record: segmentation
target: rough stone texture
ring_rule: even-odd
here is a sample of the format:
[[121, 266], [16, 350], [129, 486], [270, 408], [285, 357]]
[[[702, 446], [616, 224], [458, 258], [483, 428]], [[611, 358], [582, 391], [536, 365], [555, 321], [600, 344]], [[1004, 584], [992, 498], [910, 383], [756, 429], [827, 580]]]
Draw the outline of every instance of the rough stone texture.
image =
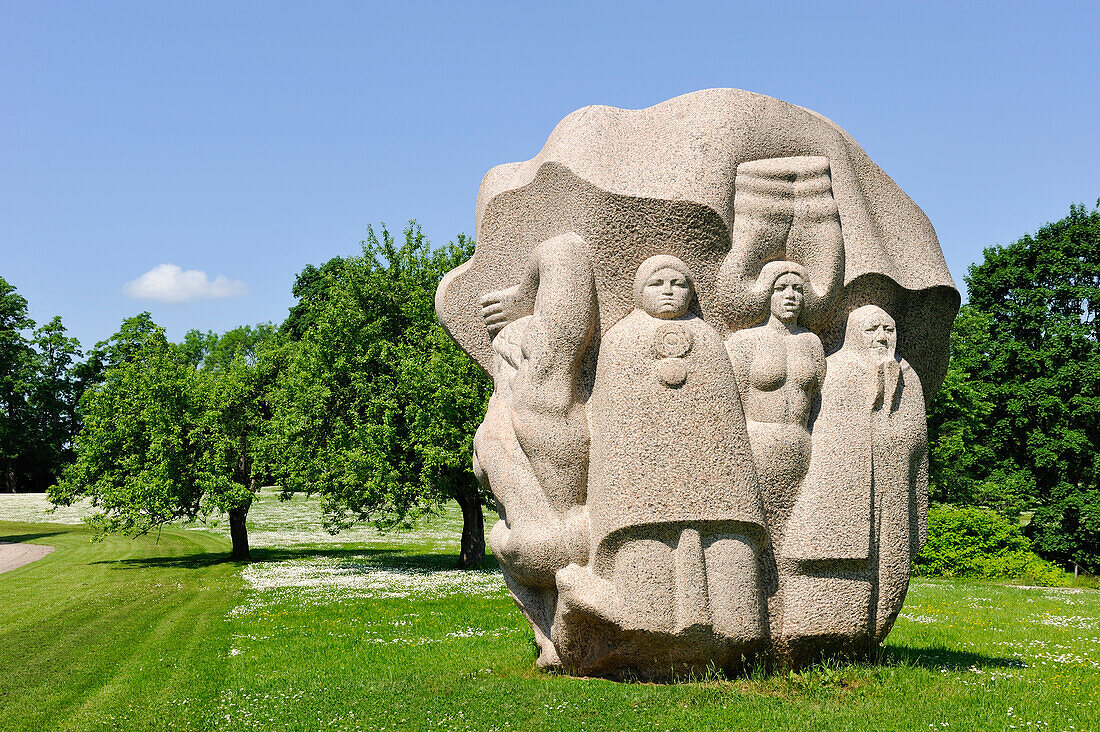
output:
[[948, 333], [960, 301], [928, 219], [840, 128], [818, 114], [771, 98], [738, 90], [706, 90], [639, 111], [590, 106], [563, 119], [535, 159], [494, 168], [485, 176], [477, 202], [477, 249], [473, 258], [443, 279], [435, 301], [441, 321], [455, 340], [493, 376], [495, 390], [474, 441], [474, 473], [496, 496], [502, 513], [489, 538], [513, 594], [535, 631], [541, 666], [582, 674], [662, 676], [713, 666], [736, 670], [759, 658], [794, 666], [829, 653], [865, 655], [888, 633], [905, 597], [910, 560], [924, 540], [927, 491], [925, 408], [946, 371]]

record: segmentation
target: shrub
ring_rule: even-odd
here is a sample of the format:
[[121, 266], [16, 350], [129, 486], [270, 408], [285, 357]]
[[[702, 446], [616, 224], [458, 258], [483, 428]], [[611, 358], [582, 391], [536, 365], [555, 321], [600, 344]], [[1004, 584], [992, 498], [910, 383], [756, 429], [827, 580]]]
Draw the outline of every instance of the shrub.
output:
[[1056, 566], [1041, 559], [1030, 550], [1028, 541], [1022, 534], [1018, 526], [1003, 516], [987, 509], [938, 505], [930, 508], [928, 520], [928, 540], [915, 561], [917, 573], [924, 576], [957, 577], [1016, 580], [1035, 585], [1052, 585], [1061, 583], [1064, 573]]

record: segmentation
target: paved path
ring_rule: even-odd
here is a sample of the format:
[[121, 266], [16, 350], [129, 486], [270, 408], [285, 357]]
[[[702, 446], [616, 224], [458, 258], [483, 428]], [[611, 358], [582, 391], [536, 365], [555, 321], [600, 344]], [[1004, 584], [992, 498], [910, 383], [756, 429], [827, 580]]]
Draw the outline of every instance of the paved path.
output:
[[54, 547], [44, 545], [25, 543], [10, 543], [0, 542], [0, 573], [14, 569], [39, 559], [54, 551]]

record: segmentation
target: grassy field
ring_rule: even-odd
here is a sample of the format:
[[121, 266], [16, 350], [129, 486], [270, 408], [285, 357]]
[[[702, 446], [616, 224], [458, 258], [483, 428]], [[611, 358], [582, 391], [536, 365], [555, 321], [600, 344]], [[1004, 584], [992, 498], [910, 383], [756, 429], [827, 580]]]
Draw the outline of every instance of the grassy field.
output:
[[47, 558], [0, 576], [0, 729], [23, 729], [564, 730], [804, 729], [819, 730], [1039, 729], [1100, 731], [1100, 591], [1061, 588], [1020, 588], [961, 582], [915, 580], [905, 607], [877, 665], [823, 665], [802, 673], [732, 679], [708, 678], [680, 684], [631, 684], [543, 675], [535, 670], [533, 637], [503, 587], [499, 569], [464, 574], [453, 569], [459, 519], [452, 513], [417, 531], [382, 537], [368, 528], [334, 538], [318, 531], [314, 503], [280, 504], [266, 495], [250, 515], [256, 560], [244, 566], [225, 563], [229, 543], [219, 532], [176, 530], [137, 540], [114, 538], [92, 545], [82, 526], [41, 521], [76, 521], [79, 513], [45, 516], [31, 498], [2, 496], [0, 500], [0, 539], [17, 537], [58, 547]]

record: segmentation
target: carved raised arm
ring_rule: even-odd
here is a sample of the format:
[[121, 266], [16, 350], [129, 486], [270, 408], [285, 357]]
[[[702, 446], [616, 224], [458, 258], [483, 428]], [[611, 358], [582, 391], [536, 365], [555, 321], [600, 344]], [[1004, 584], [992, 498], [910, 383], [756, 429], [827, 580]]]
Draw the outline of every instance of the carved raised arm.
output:
[[777, 260], [796, 261], [806, 267], [808, 279], [800, 322], [812, 329], [818, 327], [842, 289], [844, 278], [844, 247], [837, 206], [832, 193], [828, 158], [817, 156], [798, 156], [751, 161], [740, 164], [736, 172], [731, 249], [719, 271], [717, 286], [720, 312], [733, 331], [753, 325], [766, 318], [768, 293], [756, 289], [757, 278], [766, 262]]

